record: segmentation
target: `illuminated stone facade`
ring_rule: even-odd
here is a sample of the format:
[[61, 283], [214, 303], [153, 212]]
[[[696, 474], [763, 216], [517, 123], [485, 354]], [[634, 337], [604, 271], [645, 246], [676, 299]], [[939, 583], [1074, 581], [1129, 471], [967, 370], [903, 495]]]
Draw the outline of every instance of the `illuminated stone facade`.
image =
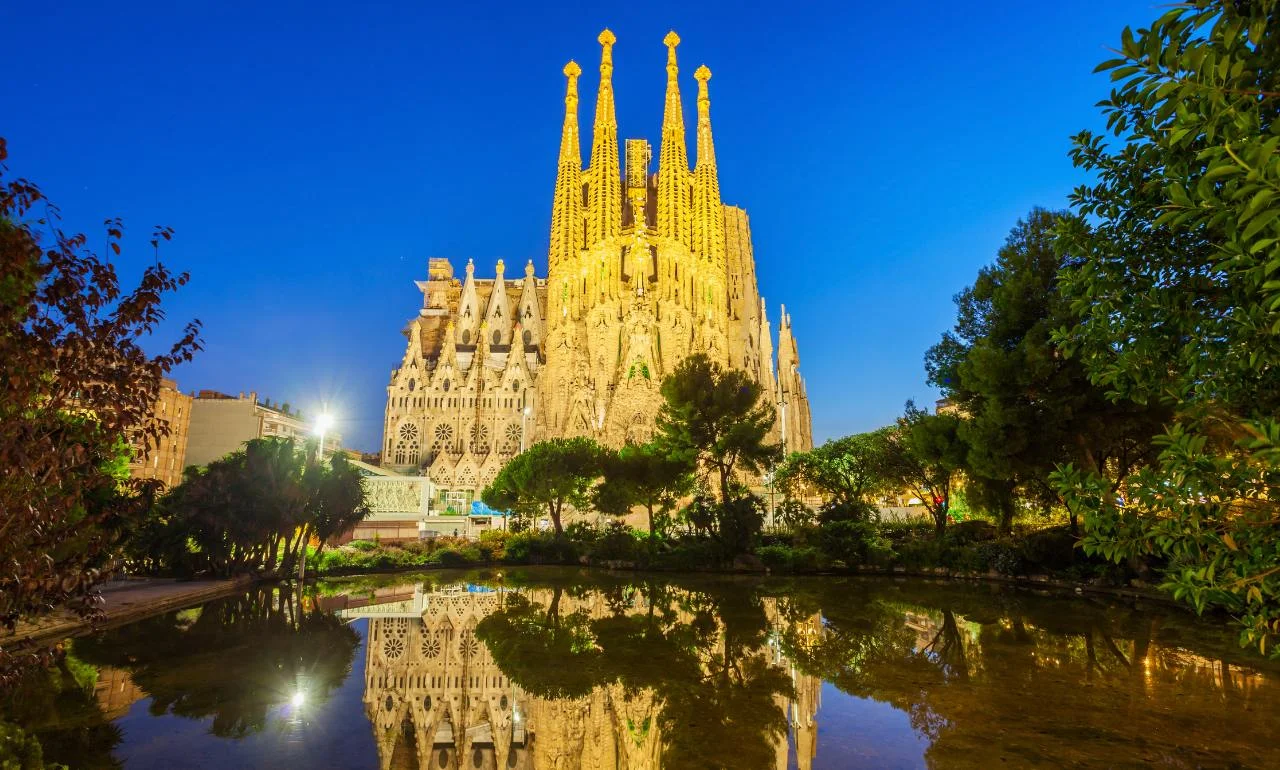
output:
[[[664, 739], [659, 720], [664, 704], [651, 690], [628, 691], [619, 683], [597, 686], [584, 697], [552, 699], [530, 695], [505, 676], [475, 632], [479, 622], [505, 605], [510, 592], [464, 590], [459, 586], [425, 593], [419, 585], [411, 596], [342, 612], [348, 618], [368, 618], [364, 703], [375, 734], [381, 768], [532, 768], [650, 770], [661, 767]], [[763, 605], [771, 630], [768, 643], [755, 653], [790, 676], [795, 690], [791, 697], [775, 696], [775, 704], [789, 729], [772, 739], [777, 768], [788, 768], [789, 735], [801, 770], [810, 768], [816, 756], [821, 679], [798, 670], [781, 653], [775, 640], [787, 630], [818, 635], [822, 628], [821, 616], [782, 611], [781, 600], [766, 598]], [[614, 616], [619, 608], [602, 593], [556, 596], [551, 589], [519, 589], [520, 596], [542, 609], [555, 604], [561, 617], [581, 616], [592, 620]], [[637, 592], [623, 613], [643, 617], [651, 608]], [[690, 623], [695, 616], [681, 609], [679, 623]], [[719, 641], [708, 648], [719, 655]]]
[[193, 398], [181, 392], [174, 381], [163, 378], [158, 396], [153, 407], [152, 422], [168, 425], [168, 433], [158, 439], [156, 446], [146, 449], [140, 440], [133, 445], [134, 461], [130, 463], [129, 472], [132, 477], [142, 479], [158, 479], [169, 489], [181, 482], [186, 459]]
[[658, 384], [687, 356], [702, 352], [718, 363], [747, 372], [778, 406], [777, 436], [789, 450], [807, 450], [812, 444], [810, 412], [790, 317], [782, 308], [776, 345], [758, 288], [747, 212], [721, 202], [711, 127], [707, 67], [697, 69], [696, 162], [690, 170], [679, 88], [675, 33], [667, 34], [666, 97], [656, 173], [650, 173], [651, 147], [645, 139], [627, 139], [622, 168], [611, 78], [614, 35], [607, 30], [599, 36], [602, 53], [589, 165], [583, 169], [578, 126], [578, 64], [569, 62], [562, 135], [552, 211], [547, 279], [537, 278], [529, 261], [521, 278], [510, 280], [500, 259], [493, 279], [477, 279], [471, 260], [459, 279], [446, 259], [431, 259], [427, 281], [418, 282], [425, 303], [405, 329], [408, 343], [403, 360], [390, 379], [384, 429], [383, 464], [401, 470], [424, 469], [442, 489], [479, 490], [522, 445], [547, 437], [587, 435], [615, 447], [650, 436], [661, 401]]

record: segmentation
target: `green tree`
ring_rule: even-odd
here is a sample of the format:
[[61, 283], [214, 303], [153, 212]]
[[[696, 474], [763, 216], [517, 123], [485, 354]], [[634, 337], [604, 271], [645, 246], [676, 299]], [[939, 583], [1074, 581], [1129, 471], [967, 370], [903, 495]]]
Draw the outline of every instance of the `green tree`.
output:
[[852, 435], [830, 441], [809, 451], [793, 453], [779, 466], [775, 474], [775, 481], [788, 498], [799, 498], [816, 493], [826, 501], [820, 513], [823, 522], [842, 519], [867, 520], [875, 516], [875, 507], [869, 497], [890, 487], [886, 458], [891, 428], [884, 428], [876, 431]]
[[964, 466], [968, 450], [960, 436], [961, 419], [956, 414], [942, 413], [931, 414], [908, 401], [903, 416], [887, 438], [885, 466], [887, 475], [901, 486], [912, 491], [922, 502], [934, 520], [936, 534], [939, 538], [943, 534], [951, 508], [951, 492], [957, 474]]
[[1059, 272], [1070, 262], [1058, 253], [1055, 228], [1063, 215], [1036, 208], [1014, 227], [992, 266], [982, 268], [974, 285], [957, 296], [957, 323], [925, 356], [929, 379], [966, 416], [957, 433], [968, 448], [965, 470], [973, 487], [971, 499], [997, 514], [1001, 531], [1009, 531], [1020, 498], [1046, 512], [1060, 500], [1049, 479], [1058, 464], [1086, 459], [1117, 486], [1150, 452], [1150, 440], [1167, 414], [1164, 410], [1127, 399], [1112, 400], [1091, 380], [1080, 361], [1064, 357], [1053, 340], [1054, 330], [1079, 318], [1059, 286]]
[[[63, 233], [54, 207], [30, 181], [7, 178], [5, 141], [0, 139], [0, 355], [5, 375], [0, 381], [0, 554], [0, 623], [10, 626], [63, 605], [86, 615], [94, 611], [94, 587], [117, 558], [121, 537], [145, 512], [155, 488], [117, 478], [120, 440], [153, 447], [169, 426], [151, 418], [163, 375], [199, 350], [198, 323], [189, 324], [169, 350], [152, 357], [139, 345], [163, 320], [162, 298], [186, 282], [187, 275], [175, 275], [157, 261], [145, 269], [136, 288], [122, 288], [114, 266], [85, 248], [86, 236]], [[106, 222], [106, 246], [119, 255], [124, 228], [118, 220]], [[159, 228], [152, 244], [171, 238], [171, 230]], [[0, 675], [11, 661], [0, 649]]]
[[654, 540], [657, 530], [663, 528], [680, 498], [690, 493], [693, 487], [693, 470], [690, 464], [678, 458], [673, 458], [654, 442], [641, 445], [628, 444], [616, 453], [606, 452], [603, 456], [603, 481], [594, 489], [593, 502], [597, 510], [614, 515], [626, 515], [638, 506], [646, 509], [650, 544]]
[[1074, 137], [1073, 161], [1098, 180], [1071, 195], [1074, 217], [1061, 223], [1061, 241], [1074, 260], [1062, 276], [1063, 289], [1079, 319], [1062, 325], [1057, 338], [1109, 397], [1171, 407], [1174, 419], [1156, 442], [1159, 457], [1116, 492], [1090, 463], [1072, 464], [1056, 478], [1068, 505], [1085, 513], [1085, 550], [1118, 560], [1153, 555], [1169, 560], [1165, 586], [1200, 609], [1216, 604], [1240, 616], [1244, 641], [1266, 650], [1280, 632], [1280, 372], [1280, 124], [1279, 19], [1277, 3], [1196, 0], [1173, 7], [1144, 30], [1123, 30], [1118, 56], [1099, 65], [1116, 84], [1101, 106], [1119, 146], [1111, 147], [1105, 136], [1085, 131]]
[[604, 451], [596, 441], [585, 437], [551, 439], [536, 443], [517, 455], [502, 468], [489, 486], [482, 491], [482, 500], [490, 507], [501, 510], [511, 510], [535, 520], [544, 510], [552, 521], [557, 538], [563, 535], [562, 515], [566, 504], [580, 510], [587, 508], [591, 486], [602, 475]]
[[721, 504], [727, 504], [742, 492], [737, 473], [758, 474], [779, 459], [781, 448], [767, 440], [775, 422], [775, 412], [771, 404], [761, 398], [762, 388], [744, 372], [724, 369], [702, 354], [687, 357], [662, 383], [661, 392], [665, 400], [657, 419], [659, 434], [656, 440], [672, 460], [708, 469], [717, 476]]

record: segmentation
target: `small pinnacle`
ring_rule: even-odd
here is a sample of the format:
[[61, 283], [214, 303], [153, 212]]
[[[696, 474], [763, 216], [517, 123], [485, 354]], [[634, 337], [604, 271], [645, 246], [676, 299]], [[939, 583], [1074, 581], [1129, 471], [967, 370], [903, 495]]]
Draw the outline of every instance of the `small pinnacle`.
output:
[[578, 77], [582, 71], [579, 65], [571, 59], [565, 66], [563, 70], [564, 75], [571, 77]]
[[673, 31], [669, 31], [663, 40], [664, 44], [669, 48], [673, 48], [680, 43], [680, 37]]
[[605, 28], [598, 37], [598, 41], [601, 45], [610, 46], [616, 43], [616, 36], [607, 28]]
[[695, 79], [701, 82], [705, 82], [710, 80], [712, 75], [711, 70], [704, 64], [697, 69], [694, 74]]

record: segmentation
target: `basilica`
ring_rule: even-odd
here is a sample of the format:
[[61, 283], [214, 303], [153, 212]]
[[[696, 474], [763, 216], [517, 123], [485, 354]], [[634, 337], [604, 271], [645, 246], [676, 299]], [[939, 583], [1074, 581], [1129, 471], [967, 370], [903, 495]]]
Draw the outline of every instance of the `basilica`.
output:
[[487, 484], [510, 457], [538, 439], [587, 435], [613, 447], [649, 438], [661, 404], [660, 383], [685, 357], [700, 352], [723, 366], [742, 370], [759, 383], [778, 411], [774, 437], [790, 452], [811, 448], [811, 417], [789, 315], [781, 308], [776, 339], [757, 285], [748, 215], [743, 209], [722, 203], [710, 116], [709, 69], [702, 65], [694, 74], [697, 90], [696, 157], [690, 168], [674, 32], [666, 35], [666, 93], [656, 172], [651, 172], [653, 148], [644, 138], [619, 142], [612, 83], [614, 35], [607, 29], [599, 37], [602, 50], [588, 164], [583, 167], [578, 116], [580, 66], [571, 61], [566, 67], [565, 109], [551, 217], [547, 276], [539, 278], [532, 261], [511, 270], [498, 259], [493, 278], [479, 278], [470, 259], [459, 276], [448, 259], [431, 258], [426, 281], [418, 281], [424, 304], [406, 326], [407, 345], [400, 365], [392, 372], [387, 392], [382, 465], [401, 472], [427, 474], [435, 485], [465, 502]]

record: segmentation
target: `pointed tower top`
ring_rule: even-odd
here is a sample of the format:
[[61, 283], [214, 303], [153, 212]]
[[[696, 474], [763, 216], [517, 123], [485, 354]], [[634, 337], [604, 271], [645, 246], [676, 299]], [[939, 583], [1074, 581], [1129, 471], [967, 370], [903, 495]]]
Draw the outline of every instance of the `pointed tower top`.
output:
[[505, 267], [503, 259], [499, 258], [496, 264], [496, 274], [499, 281], [502, 277], [504, 272]]
[[705, 88], [706, 82], [710, 80], [712, 75], [711, 70], [704, 64], [697, 69], [694, 74], [696, 80]]
[[580, 66], [574, 60], [570, 60], [563, 69], [563, 74], [570, 78], [571, 84], [573, 80], [580, 76], [582, 71]]
[[474, 272], [474, 262], [472, 258], [468, 258], [468, 261], [465, 269], [468, 280], [473, 276]]
[[587, 204], [589, 209], [586, 229], [587, 243], [592, 244], [616, 235], [621, 227], [621, 204], [622, 196], [615, 106], [612, 85], [613, 66], [611, 49], [617, 38], [606, 28], [598, 37], [602, 50], [600, 66], [600, 76], [593, 129], [590, 157]]
[[667, 66], [667, 78], [658, 172], [657, 229], [660, 235], [678, 240], [686, 244], [690, 242], [687, 180], [689, 172], [688, 155], [685, 142], [684, 125], [678, 82], [678, 67], [675, 48], [681, 40], [673, 30], [666, 35], [664, 42], [668, 49]]
[[527, 278], [531, 278], [534, 276], [535, 270], [534, 264], [532, 259], [529, 259], [526, 264], [524, 273]]

